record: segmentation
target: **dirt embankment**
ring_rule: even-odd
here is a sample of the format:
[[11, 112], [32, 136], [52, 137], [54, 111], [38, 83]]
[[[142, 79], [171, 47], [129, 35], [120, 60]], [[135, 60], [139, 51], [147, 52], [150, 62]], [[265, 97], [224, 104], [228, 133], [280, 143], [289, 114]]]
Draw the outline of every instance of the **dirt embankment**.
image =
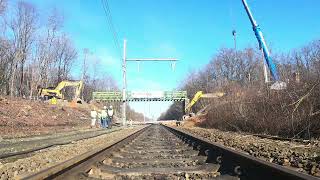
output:
[[81, 129], [89, 127], [89, 108], [84, 106], [80, 107], [70, 107], [65, 105], [51, 105], [45, 102], [27, 100], [20, 98], [0, 97], [0, 137], [4, 138], [9, 137], [17, 137], [29, 135], [43, 134], [55, 132], [66, 131], [76, 129]]

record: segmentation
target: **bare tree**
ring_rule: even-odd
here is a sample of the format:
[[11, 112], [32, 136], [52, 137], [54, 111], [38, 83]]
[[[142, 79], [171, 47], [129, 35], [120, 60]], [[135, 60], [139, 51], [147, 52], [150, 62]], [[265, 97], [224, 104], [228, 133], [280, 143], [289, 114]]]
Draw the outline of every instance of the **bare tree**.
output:
[[[10, 30], [13, 35], [12, 43], [14, 51], [11, 57], [11, 66], [10, 70], [11, 78], [10, 93], [11, 97], [14, 94], [15, 84], [17, 80], [18, 93], [23, 96], [24, 70], [27, 57], [30, 52], [30, 49], [33, 42], [33, 39], [36, 28], [37, 22], [37, 13], [34, 6], [32, 4], [21, 1], [17, 3], [17, 8], [15, 12], [15, 16], [13, 16], [9, 23]], [[16, 72], [19, 67], [20, 69], [19, 73]], [[18, 81], [19, 75], [20, 77], [19, 81]]]
[[1, 15], [5, 12], [7, 4], [7, 0], [0, 0], [0, 15]]
[[54, 86], [63, 80], [68, 79], [73, 61], [77, 58], [77, 52], [71, 40], [65, 33], [61, 32], [61, 28], [63, 25], [63, 18], [56, 9], [53, 9], [50, 16], [48, 17], [48, 21], [44, 32], [42, 32], [43, 36], [39, 36], [35, 45], [35, 52], [31, 68], [32, 75], [31, 75], [30, 91], [34, 92], [37, 87], [43, 87]]
[[[227, 95], [218, 100], [202, 101], [203, 105], [211, 105], [207, 109], [206, 120], [201, 125], [227, 130], [253, 132], [251, 133], [267, 133], [275, 135], [290, 137], [320, 137], [320, 124], [318, 120], [320, 116], [320, 103], [319, 99], [320, 85], [320, 40], [315, 40], [300, 49], [296, 50], [292, 53], [273, 54], [273, 58], [277, 64], [282, 81], [286, 81], [288, 85], [287, 90], [277, 91], [272, 90], [264, 83], [263, 72], [263, 60], [260, 52], [250, 48], [245, 49], [237, 52], [232, 49], [222, 48], [218, 52], [206, 66], [198, 71], [190, 71], [180, 86], [180, 89], [187, 90], [189, 99], [198, 91], [211, 92], [223, 90]], [[181, 107], [177, 104], [173, 104], [165, 113], [161, 115], [160, 119], [179, 119], [182, 115]], [[192, 107], [195, 112], [201, 108], [201, 101]], [[303, 80], [300, 81], [300, 75]]]
[[[10, 16], [2, 16], [6, 7], [6, 0], [0, 0], [0, 9], [1, 23], [6, 23], [1, 27], [0, 42], [0, 94], [6, 94], [24, 96], [28, 95], [32, 97], [39, 86], [43, 87], [54, 86], [60, 81], [71, 78], [71, 72], [73, 63], [77, 57], [77, 51], [71, 39], [62, 30], [64, 17], [53, 7], [45, 25], [38, 29], [37, 11], [34, 6], [30, 3], [22, 1], [18, 1], [15, 8], [10, 12]], [[102, 84], [97, 78], [93, 78], [96, 84], [87, 95], [87, 99], [90, 99], [91, 93], [94, 89], [101, 88]], [[90, 83], [91, 79], [86, 77], [86, 83]], [[115, 82], [111, 80], [113, 85]]]
[[11, 45], [9, 41], [4, 39], [1, 39], [0, 42], [0, 59], [1, 57], [0, 66], [0, 83], [1, 93], [2, 91], [4, 95], [5, 94], [8, 92], [9, 83], [8, 79], [10, 78], [8, 69], [10, 66], [10, 61], [12, 52], [11, 51]]
[[70, 71], [71, 66], [73, 62], [76, 58], [77, 56], [77, 52], [70, 40], [68, 39], [66, 35], [61, 35], [57, 40], [54, 47], [55, 51], [55, 62], [57, 67], [57, 75], [56, 73], [57, 80], [54, 82], [59, 82], [66, 79]]

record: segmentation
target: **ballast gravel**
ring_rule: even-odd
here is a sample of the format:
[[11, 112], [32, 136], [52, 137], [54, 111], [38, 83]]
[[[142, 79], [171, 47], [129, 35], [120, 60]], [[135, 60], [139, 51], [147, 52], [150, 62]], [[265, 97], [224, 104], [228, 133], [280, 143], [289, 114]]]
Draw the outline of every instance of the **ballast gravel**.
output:
[[201, 137], [209, 141], [221, 144], [228, 147], [262, 159], [267, 161], [292, 168], [297, 171], [309, 174], [320, 178], [320, 141], [315, 141], [307, 143], [291, 142], [292, 141], [274, 140], [265, 138], [261, 138], [256, 136], [250, 135], [245, 135], [233, 132], [227, 132], [216, 129], [209, 129], [197, 127], [177, 127], [181, 130]]
[[13, 179], [19, 179], [26, 176], [30, 175], [41, 170], [60, 163], [98, 147], [110, 145], [117, 141], [118, 141], [132, 133], [144, 127], [145, 126], [133, 126], [133, 127], [122, 129], [117, 131], [111, 132], [107, 134], [92, 138], [73, 142], [69, 144], [65, 145], [57, 146], [38, 151], [35, 153], [33, 153], [33, 156], [22, 159], [18, 159], [17, 161], [8, 163], [0, 163], [0, 180]]

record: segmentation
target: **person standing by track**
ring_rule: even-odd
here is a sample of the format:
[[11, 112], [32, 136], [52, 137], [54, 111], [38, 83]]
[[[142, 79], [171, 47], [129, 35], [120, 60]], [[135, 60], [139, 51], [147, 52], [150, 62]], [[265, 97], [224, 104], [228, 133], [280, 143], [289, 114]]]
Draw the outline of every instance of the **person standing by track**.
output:
[[114, 113], [114, 111], [112, 105], [110, 105], [107, 111], [108, 119], [108, 123], [110, 129], [111, 127], [112, 121]]
[[94, 128], [96, 123], [97, 116], [97, 112], [95, 108], [93, 108], [93, 110], [91, 112], [91, 128]]
[[108, 115], [107, 112], [107, 108], [108, 107], [104, 106], [102, 111], [101, 112], [101, 124], [102, 128], [107, 128], [108, 127], [107, 120]]

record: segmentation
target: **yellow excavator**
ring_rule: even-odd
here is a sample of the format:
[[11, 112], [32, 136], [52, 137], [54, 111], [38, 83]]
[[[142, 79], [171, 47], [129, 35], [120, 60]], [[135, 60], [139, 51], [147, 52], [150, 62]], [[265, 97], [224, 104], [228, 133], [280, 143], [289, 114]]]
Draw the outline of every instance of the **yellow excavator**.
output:
[[40, 98], [45, 99], [57, 98], [58, 99], [64, 99], [64, 96], [61, 91], [62, 91], [63, 88], [68, 87], [76, 87], [75, 90], [75, 95], [74, 99], [75, 101], [79, 101], [80, 100], [80, 96], [83, 86], [83, 81], [62, 81], [54, 88], [40, 88], [38, 93]]
[[198, 91], [194, 96], [193, 98], [187, 106], [186, 104], [185, 110], [186, 112], [190, 112], [191, 111], [191, 107], [201, 98], [218, 98], [224, 96], [225, 94], [224, 92], [220, 92], [210, 93], [205, 94], [201, 91]]

